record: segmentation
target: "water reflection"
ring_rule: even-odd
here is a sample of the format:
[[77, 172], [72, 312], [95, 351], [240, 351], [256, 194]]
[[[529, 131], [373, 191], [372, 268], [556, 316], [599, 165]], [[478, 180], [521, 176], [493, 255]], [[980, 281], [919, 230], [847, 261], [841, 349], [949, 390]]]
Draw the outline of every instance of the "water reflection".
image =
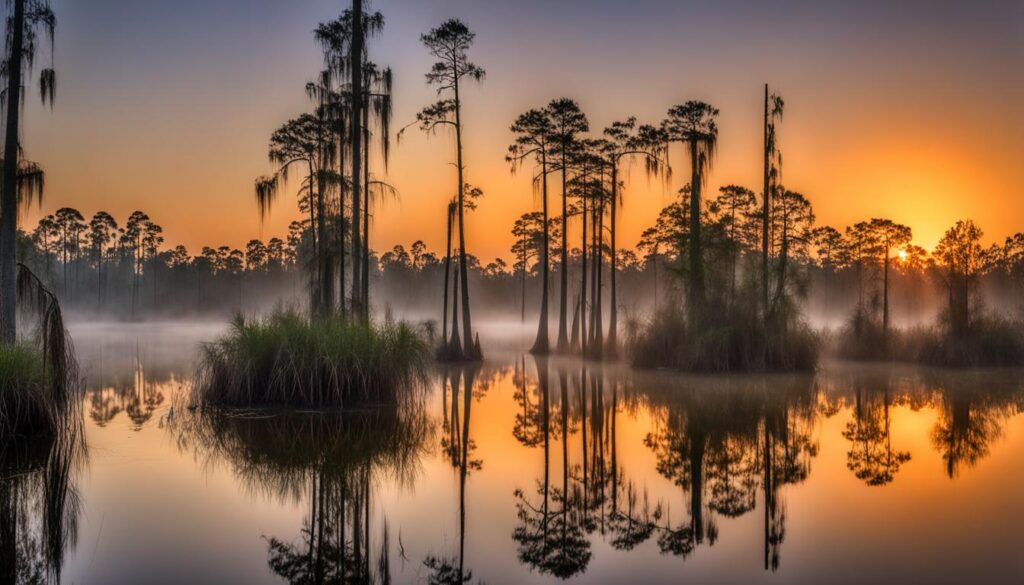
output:
[[[519, 560], [540, 572], [565, 579], [582, 572], [590, 561], [592, 554], [586, 534], [594, 528], [589, 519], [586, 492], [589, 487], [585, 470], [581, 476], [580, 465], [571, 466], [568, 451], [570, 427], [570, 394], [568, 384], [568, 373], [565, 368], [559, 368], [558, 423], [554, 432], [561, 432], [561, 484], [552, 485], [550, 470], [552, 423], [548, 365], [546, 358], [536, 358], [538, 377], [537, 391], [540, 395], [540, 425], [544, 454], [543, 477], [537, 481], [535, 499], [518, 488], [515, 493], [518, 523], [512, 538], [517, 542]], [[579, 415], [585, 435], [586, 392], [583, 386], [582, 379], [577, 384], [579, 399]], [[586, 463], [586, 441], [584, 437], [584, 467]]]
[[77, 424], [73, 420], [55, 436], [12, 440], [0, 446], [0, 584], [60, 583], [66, 553], [77, 545], [80, 502], [75, 486], [76, 477], [84, 462], [85, 452]]
[[[486, 364], [441, 368], [414, 413], [378, 411], [351, 417], [294, 413], [288, 415], [201, 413], [170, 407], [192, 367], [192, 357], [161, 359], [160, 343], [145, 339], [104, 357], [103, 367], [89, 369], [90, 388], [116, 389], [146, 412], [147, 396], [164, 395], [144, 421], [129, 419], [127, 402], [112, 401], [121, 411], [91, 419], [90, 428], [109, 453], [119, 448], [130, 428], [138, 466], [169, 465], [221, 489], [189, 495], [204, 505], [185, 509], [184, 520], [215, 503], [232, 511], [206, 520], [210, 534], [200, 549], [232, 560], [229, 567], [191, 569], [190, 576], [223, 582], [243, 573], [247, 582], [465, 583], [488, 582], [637, 581], [816, 582], [841, 574], [842, 583], [890, 576], [894, 580], [964, 581], [978, 562], [996, 563], [1002, 577], [1022, 576], [1006, 536], [1024, 512], [1009, 495], [1019, 470], [1024, 402], [1019, 370], [961, 372], [889, 365], [827, 363], [814, 375], [691, 376], [519, 354], [491, 356]], [[159, 558], [188, 558], [195, 548], [167, 541], [146, 528], [135, 530], [136, 540], [154, 539], [155, 560], [135, 564], [160, 568]], [[163, 419], [189, 458], [161, 453]], [[89, 581], [88, 558], [65, 569], [73, 581]], [[119, 454], [104, 461], [109, 473], [134, 477]], [[943, 535], [951, 522], [965, 538], [954, 551]], [[122, 560], [106, 560], [107, 575], [116, 575]], [[178, 511], [176, 497], [152, 495]], [[83, 525], [83, 535], [98, 534], [97, 526]], [[114, 534], [109, 511], [103, 534]]]
[[663, 384], [660, 380], [640, 378], [633, 389], [636, 396], [645, 400], [652, 412], [652, 430], [646, 435], [645, 444], [656, 456], [658, 473], [670, 480], [683, 491], [686, 517], [675, 521], [667, 510], [664, 519], [656, 528], [661, 552], [685, 558], [701, 545], [714, 545], [720, 536], [716, 516], [735, 518], [755, 510], [760, 487], [764, 511], [764, 563], [766, 569], [776, 570], [779, 565], [782, 545], [785, 539], [786, 504], [781, 494], [782, 486], [803, 482], [808, 476], [819, 447], [814, 432], [815, 418], [819, 411], [813, 378], [806, 376], [777, 376], [768, 381], [764, 378], [693, 378], [685, 388]]
[[[472, 456], [477, 447], [471, 435], [472, 408], [474, 401], [483, 398], [494, 379], [505, 373], [504, 370], [490, 370], [483, 380], [477, 381], [482, 369], [477, 363], [464, 366], [444, 366], [441, 373], [443, 432], [441, 446], [446, 457], [458, 474], [459, 504], [458, 550], [455, 555], [428, 555], [422, 563], [428, 570], [427, 582], [433, 585], [452, 585], [472, 582], [474, 573], [466, 567], [465, 558], [466, 528], [466, 500], [467, 480], [471, 472], [482, 470], [483, 460]], [[450, 392], [450, 411], [448, 406]]]
[[[687, 377], [533, 359], [536, 384], [530, 384], [525, 358], [518, 359], [512, 377], [517, 411], [511, 433], [522, 446], [543, 451], [542, 472], [531, 489], [520, 487], [513, 492], [519, 523], [513, 534], [519, 561], [537, 572], [565, 579], [585, 572], [593, 554], [593, 538], [598, 535], [617, 550], [630, 550], [652, 539], [662, 554], [685, 559], [701, 546], [713, 546], [721, 536], [718, 518], [738, 518], [763, 507], [763, 568], [778, 571], [787, 534], [786, 487], [807, 481], [819, 451], [821, 421], [849, 411], [841, 436], [848, 442], [847, 468], [869, 487], [892, 483], [912, 454], [893, 442], [893, 408], [934, 409], [939, 415], [931, 434], [932, 445], [943, 455], [950, 477], [987, 455], [990, 442], [1000, 437], [1001, 421], [1021, 410], [1021, 387], [1008, 372], [967, 373], [844, 367], [821, 374], [735, 377]], [[652, 501], [643, 480], [628, 479], [617, 461], [616, 423], [622, 411], [647, 413], [651, 421], [643, 443], [655, 457], [655, 471], [679, 489], [681, 498], [665, 495]], [[561, 447], [552, 454], [552, 441]]]
[[386, 514], [374, 523], [372, 499], [379, 482], [411, 483], [431, 429], [422, 411], [398, 412], [392, 408], [352, 414], [282, 413], [278, 414], [207, 412], [189, 413], [171, 422], [181, 447], [200, 455], [209, 464], [223, 461], [228, 463], [236, 477], [251, 493], [297, 503], [305, 501], [308, 506], [298, 538], [266, 537], [269, 570], [291, 584], [349, 583], [389, 583], [391, 579], [391, 537]]
[[127, 415], [133, 430], [139, 431], [152, 419], [155, 413], [166, 401], [165, 390], [169, 385], [176, 386], [180, 385], [173, 373], [146, 368], [142, 357], [137, 349], [130, 369], [120, 368], [103, 371], [101, 375], [92, 380], [86, 395], [90, 419], [102, 428], [123, 412]]

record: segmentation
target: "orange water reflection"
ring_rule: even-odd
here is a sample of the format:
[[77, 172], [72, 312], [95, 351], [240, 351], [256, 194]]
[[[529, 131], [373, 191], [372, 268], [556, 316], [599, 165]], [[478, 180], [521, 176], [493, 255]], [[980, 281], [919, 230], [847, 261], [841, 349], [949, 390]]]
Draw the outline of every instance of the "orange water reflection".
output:
[[[320, 415], [233, 419], [203, 426], [170, 406], [193, 367], [194, 354], [136, 331], [144, 360], [123, 360], [139, 374], [126, 396], [165, 395], [145, 422], [124, 415], [87, 420], [91, 469], [81, 491], [86, 510], [80, 544], [64, 575], [76, 582], [184, 581], [203, 582], [334, 582], [342, 577], [361, 582], [559, 582], [599, 583], [692, 581], [701, 582], [961, 582], [981, 576], [992, 582], [1020, 582], [1024, 574], [1018, 555], [1024, 510], [1017, 483], [1024, 468], [1024, 399], [1020, 371], [957, 372], [904, 366], [827, 363], [814, 375], [697, 377], [510, 354], [493, 357], [481, 367], [438, 369], [419, 418], [326, 420]], [[93, 386], [84, 403], [120, 395], [109, 379]], [[154, 354], [177, 355], [151, 377], [144, 364], [161, 361]]]

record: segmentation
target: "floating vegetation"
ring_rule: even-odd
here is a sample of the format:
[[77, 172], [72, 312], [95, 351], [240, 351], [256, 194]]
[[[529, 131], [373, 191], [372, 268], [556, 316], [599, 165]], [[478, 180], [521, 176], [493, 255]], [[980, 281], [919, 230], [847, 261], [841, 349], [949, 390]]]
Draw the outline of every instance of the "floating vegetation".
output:
[[411, 325], [387, 321], [381, 324], [362, 325], [336, 317], [311, 319], [294, 311], [278, 309], [265, 318], [248, 320], [240, 316], [235, 318], [230, 332], [219, 340], [205, 346], [193, 390], [194, 403], [202, 406], [237, 407], [282, 407], [339, 409], [378, 404], [399, 404], [407, 400], [421, 384], [431, 359], [429, 345]]

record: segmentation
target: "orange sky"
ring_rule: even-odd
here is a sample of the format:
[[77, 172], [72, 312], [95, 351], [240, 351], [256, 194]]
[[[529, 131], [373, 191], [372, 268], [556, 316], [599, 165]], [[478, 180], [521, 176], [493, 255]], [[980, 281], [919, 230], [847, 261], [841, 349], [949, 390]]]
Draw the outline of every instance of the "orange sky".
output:
[[[756, 189], [760, 175], [760, 115], [762, 83], [769, 81], [787, 100], [781, 132], [785, 185], [811, 198], [820, 222], [839, 226], [883, 214], [914, 228], [916, 242], [930, 249], [955, 219], [972, 217], [993, 241], [1024, 228], [1024, 164], [1024, 67], [1024, 9], [1009, 3], [910, 3], [828, 7], [794, 1], [770, 12], [756, 3], [689, 6], [643, 0], [630, 7], [565, 1], [554, 8], [532, 1], [512, 6], [456, 0], [417, 3], [374, 0], [388, 21], [384, 36], [371, 46], [372, 57], [395, 68], [395, 127], [408, 123], [435, 95], [422, 81], [431, 61], [418, 42], [419, 33], [455, 14], [479, 34], [471, 57], [489, 72], [484, 83], [465, 92], [467, 180], [485, 189], [486, 197], [467, 222], [469, 250], [485, 260], [508, 254], [514, 217], [537, 206], [525, 172], [512, 176], [504, 159], [512, 119], [523, 111], [564, 95], [580, 101], [595, 130], [629, 115], [657, 124], [671, 105], [690, 99], [703, 99], [721, 108], [719, 155], [709, 180], [712, 189], [735, 182]], [[47, 169], [46, 214], [61, 206], [77, 206], [87, 217], [102, 208], [122, 220], [139, 208], [165, 227], [168, 244], [242, 246], [251, 238], [281, 236], [298, 214], [293, 196], [284, 196], [262, 227], [252, 197], [252, 179], [271, 170], [266, 160], [266, 140], [277, 125], [309, 108], [302, 88], [322, 64], [310, 32], [317, 22], [337, 15], [345, 2], [319, 0], [292, 7], [264, 0], [226, 0], [213, 8], [198, 0], [165, 5], [114, 0], [97, 7], [53, 0], [59, 20], [56, 53], [60, 93], [52, 114], [30, 99], [25, 138], [27, 156]], [[377, 210], [371, 243], [378, 251], [422, 238], [434, 250], [444, 247], [444, 204], [455, 187], [451, 140], [411, 130], [395, 149], [387, 178], [401, 193]], [[638, 165], [628, 177], [619, 241], [631, 247], [687, 176], [685, 161], [675, 157], [672, 187], [647, 182]]]

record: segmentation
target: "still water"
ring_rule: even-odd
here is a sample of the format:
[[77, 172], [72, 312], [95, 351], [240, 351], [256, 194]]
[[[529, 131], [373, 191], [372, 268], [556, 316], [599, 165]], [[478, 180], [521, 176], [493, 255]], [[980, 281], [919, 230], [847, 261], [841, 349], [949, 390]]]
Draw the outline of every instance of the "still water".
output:
[[960, 372], [893, 365], [824, 364], [815, 375], [695, 377], [554, 359], [543, 362], [517, 351], [493, 352], [481, 367], [437, 369], [417, 408], [338, 417], [312, 413], [205, 416], [182, 407], [200, 342], [218, 335], [221, 325], [79, 325], [72, 330], [85, 379], [83, 448], [26, 450], [3, 468], [1, 527], [11, 543], [0, 560], [17, 571], [14, 583], [48, 575], [68, 583], [315, 583], [319, 582], [486, 583], [911, 583], [1024, 582], [1024, 496], [1024, 370]]

